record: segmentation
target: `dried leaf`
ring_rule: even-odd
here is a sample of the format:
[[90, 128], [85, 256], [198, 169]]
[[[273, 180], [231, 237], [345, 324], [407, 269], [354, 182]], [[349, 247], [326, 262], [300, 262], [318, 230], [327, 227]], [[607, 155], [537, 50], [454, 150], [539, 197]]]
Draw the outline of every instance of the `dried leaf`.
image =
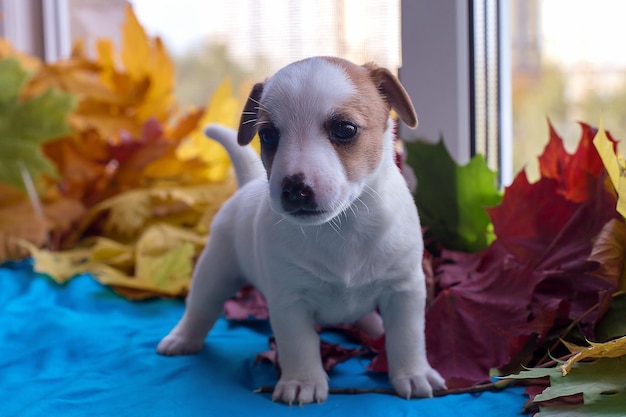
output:
[[[330, 343], [324, 340], [320, 340], [320, 353], [324, 370], [328, 372], [338, 364], [346, 361], [352, 358], [360, 356], [365, 353], [362, 349], [354, 348], [346, 348], [339, 345]], [[273, 364], [279, 369], [277, 346], [274, 338], [273, 337], [269, 339], [269, 350], [257, 354], [255, 365], [261, 362], [264, 362]]]
[[589, 274], [604, 279], [617, 286], [619, 290], [626, 291], [626, 222], [622, 219], [612, 219], [605, 224], [600, 233], [596, 238], [590, 255], [588, 261], [593, 263], [597, 263], [598, 268]]
[[262, 294], [252, 286], [246, 285], [238, 291], [238, 293], [232, 298], [226, 301], [224, 305], [224, 310], [226, 318], [230, 320], [245, 320], [251, 318], [259, 320], [267, 320], [269, 317], [269, 313], [266, 301]]
[[157, 37], [153, 41], [149, 39], [134, 13], [131, 5], [127, 5], [125, 12], [125, 22], [122, 28], [122, 42], [121, 61], [125, 69], [133, 81], [140, 82], [145, 79], [150, 80], [149, 87], [144, 100], [137, 109], [138, 118], [144, 121], [151, 117], [155, 117], [162, 122], [168, 118], [174, 101], [174, 66], [161, 40]]
[[560, 366], [563, 376], [565, 376], [571, 371], [574, 364], [585, 359], [612, 358], [619, 358], [626, 355], [626, 336], [621, 338], [604, 343], [596, 343], [590, 342], [590, 347], [586, 348], [572, 347], [568, 346], [573, 353], [577, 353]]
[[228, 155], [224, 148], [216, 142], [207, 138], [204, 134], [204, 126], [210, 123], [218, 122], [224, 125], [236, 128], [239, 122], [240, 106], [241, 101], [234, 97], [230, 80], [225, 80], [214, 93], [207, 105], [207, 109], [197, 127], [190, 135], [187, 141], [183, 142], [177, 150], [177, 156], [181, 161], [197, 159], [202, 160], [207, 167], [206, 175], [209, 181], [216, 182], [223, 181], [229, 175], [230, 163]]
[[87, 272], [90, 249], [75, 249], [70, 251], [60, 252], [51, 252], [47, 250], [41, 250], [29, 242], [25, 241], [19, 242], [29, 251], [35, 262], [34, 271], [40, 273], [50, 276], [57, 283], [62, 284], [79, 274]]

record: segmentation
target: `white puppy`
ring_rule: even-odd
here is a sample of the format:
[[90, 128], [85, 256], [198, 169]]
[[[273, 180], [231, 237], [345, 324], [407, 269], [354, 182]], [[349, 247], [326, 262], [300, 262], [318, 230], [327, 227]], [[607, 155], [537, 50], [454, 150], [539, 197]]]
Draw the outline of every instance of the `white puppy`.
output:
[[[315, 324], [350, 323], [378, 308], [383, 318], [390, 380], [401, 397], [430, 397], [433, 391], [446, 388], [444, 380], [427, 362], [424, 334], [425, 281], [421, 265], [423, 244], [417, 211], [405, 181], [394, 160], [393, 123], [388, 116], [392, 108], [409, 127], [418, 125], [415, 110], [404, 88], [389, 71], [371, 64], [359, 66], [338, 58], [316, 57], [294, 63], [282, 69], [264, 83], [255, 84], [245, 107], [238, 132], [217, 126], [209, 126], [206, 132], [226, 146], [233, 161], [240, 189], [223, 207], [213, 221], [210, 238], [195, 270], [184, 316], [157, 348], [159, 353], [167, 355], [190, 354], [202, 349], [205, 337], [222, 312], [224, 301], [247, 282], [259, 289], [267, 300], [282, 373], [273, 395], [275, 401], [300, 404], [325, 401], [328, 394], [327, 376], [322, 366]], [[261, 142], [261, 157], [265, 171], [256, 155], [247, 145], [258, 131]]]

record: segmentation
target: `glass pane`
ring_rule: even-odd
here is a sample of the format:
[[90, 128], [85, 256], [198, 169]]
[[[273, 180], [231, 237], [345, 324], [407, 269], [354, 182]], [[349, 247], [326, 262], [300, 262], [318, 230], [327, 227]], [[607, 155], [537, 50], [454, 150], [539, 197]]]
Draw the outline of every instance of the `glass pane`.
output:
[[513, 74], [513, 138], [514, 168], [516, 172], [528, 165], [533, 178], [537, 177], [536, 158], [542, 151], [548, 140], [548, 118], [563, 139], [568, 150], [572, 152], [580, 137], [579, 120], [597, 126], [603, 117], [605, 126], [616, 138], [626, 139], [626, 56], [624, 52], [626, 4], [623, 0], [512, 0], [511, 7], [512, 68]]
[[287, 63], [314, 55], [331, 55], [344, 57], [358, 63], [373, 61], [394, 70], [400, 66], [400, 0], [231, 0], [222, 2], [189, 0], [131, 0], [136, 14], [151, 35], [160, 35], [176, 61], [177, 71], [177, 94], [181, 103], [204, 104], [216, 86], [227, 76], [231, 76], [235, 84], [256, 82], [265, 78]]

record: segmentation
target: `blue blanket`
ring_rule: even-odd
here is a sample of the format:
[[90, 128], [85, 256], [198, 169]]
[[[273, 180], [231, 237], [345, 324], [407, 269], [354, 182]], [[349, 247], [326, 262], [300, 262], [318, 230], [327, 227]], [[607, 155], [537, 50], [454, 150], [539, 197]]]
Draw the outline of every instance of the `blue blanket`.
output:
[[[278, 376], [270, 364], [255, 365], [256, 354], [267, 349], [270, 329], [264, 322], [231, 323], [221, 318], [207, 339], [205, 349], [197, 355], [181, 357], [162, 357], [155, 353], [156, 344], [178, 320], [185, 308], [180, 300], [127, 301], [85, 274], [60, 287], [44, 276], [34, 273], [29, 261], [0, 266], [0, 416], [64, 416], [256, 416], [434, 416], [518, 416], [525, 401], [521, 388], [512, 388], [496, 393], [467, 394], [409, 401], [383, 394], [331, 395], [326, 403], [299, 407], [273, 403], [269, 394], [257, 394], [252, 391], [260, 385], [274, 384]], [[366, 371], [366, 359], [352, 359], [330, 371], [331, 387], [387, 387], [386, 377]]]

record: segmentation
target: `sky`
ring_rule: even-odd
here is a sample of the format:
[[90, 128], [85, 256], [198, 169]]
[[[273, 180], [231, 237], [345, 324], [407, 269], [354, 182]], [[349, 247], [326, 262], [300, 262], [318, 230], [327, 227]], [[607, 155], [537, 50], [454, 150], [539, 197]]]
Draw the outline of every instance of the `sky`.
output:
[[573, 65], [579, 62], [587, 62], [603, 66], [618, 67], [626, 67], [626, 51], [623, 44], [626, 39], [626, 1], [622, 0], [541, 0], [542, 26], [543, 45], [546, 56], [566, 65]]
[[[626, 40], [626, 0], [540, 0], [544, 55], [552, 60], [568, 65], [573, 65], [581, 61], [610, 66], [626, 67], [626, 54], [622, 43]], [[230, 2], [187, 0], [176, 0], [173, 8], [171, 0], [131, 0], [140, 20], [152, 35], [160, 35], [173, 53], [180, 54], [202, 41], [211, 27], [221, 31], [228, 26], [227, 11]]]

